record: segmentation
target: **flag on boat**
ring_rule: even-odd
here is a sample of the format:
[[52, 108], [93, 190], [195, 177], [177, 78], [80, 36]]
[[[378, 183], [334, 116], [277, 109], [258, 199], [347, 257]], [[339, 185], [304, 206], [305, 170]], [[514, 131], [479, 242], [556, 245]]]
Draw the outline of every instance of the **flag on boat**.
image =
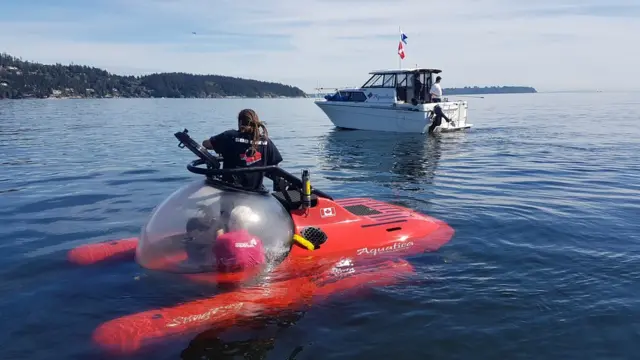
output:
[[400, 41], [398, 47], [398, 54], [402, 60], [403, 59], [405, 58], [405, 55], [403, 43], [404, 42]]
[[407, 41], [406, 41], [408, 37], [403, 33], [405, 32], [400, 31], [401, 39], [401, 41], [405, 44], [407, 44]]

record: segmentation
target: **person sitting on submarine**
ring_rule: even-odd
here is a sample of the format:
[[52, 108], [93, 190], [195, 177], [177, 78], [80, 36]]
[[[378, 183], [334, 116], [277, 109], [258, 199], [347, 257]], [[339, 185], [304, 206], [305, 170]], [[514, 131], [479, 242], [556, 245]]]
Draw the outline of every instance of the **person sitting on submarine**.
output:
[[[278, 149], [268, 136], [268, 132], [265, 125], [260, 120], [256, 112], [251, 109], [243, 109], [238, 115], [238, 130], [234, 129], [228, 130], [204, 140], [202, 146], [219, 154], [223, 157], [223, 169], [278, 165], [283, 159]], [[224, 174], [222, 178], [225, 182], [233, 183], [235, 177], [242, 187], [251, 190], [264, 189], [263, 182], [264, 174], [259, 172], [239, 173], [234, 175]]]
[[260, 216], [247, 206], [241, 205], [234, 208], [230, 213], [227, 227], [228, 231], [219, 233], [213, 245], [213, 250], [216, 261], [216, 267], [219, 272], [234, 272], [252, 269], [257, 267], [266, 263], [266, 259], [265, 250], [262, 241], [256, 236], [250, 233], [247, 229], [252, 225], [260, 221]]
[[[244, 109], [239, 112], [237, 119], [238, 130], [233, 129], [222, 132], [203, 141], [202, 146], [219, 154], [223, 157], [223, 169], [246, 168], [264, 166], [278, 165], [283, 159], [278, 149], [268, 136], [268, 132], [265, 125], [259, 118], [256, 112], [251, 109]], [[222, 180], [229, 183], [236, 183], [248, 190], [265, 190], [263, 183], [264, 176], [263, 172], [250, 172], [252, 173], [223, 174]], [[237, 196], [223, 193], [220, 200], [220, 220], [223, 224], [228, 222], [229, 211], [239, 204]]]

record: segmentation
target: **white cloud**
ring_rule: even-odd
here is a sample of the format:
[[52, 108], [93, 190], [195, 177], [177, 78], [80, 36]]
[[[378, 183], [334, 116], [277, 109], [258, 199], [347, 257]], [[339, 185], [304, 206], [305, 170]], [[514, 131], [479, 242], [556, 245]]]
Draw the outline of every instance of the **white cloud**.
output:
[[0, 50], [31, 60], [47, 62], [72, 62], [103, 67], [115, 72], [138, 73], [156, 71], [178, 71], [221, 74], [289, 83], [309, 91], [317, 85], [328, 86], [362, 85], [369, 70], [397, 67], [398, 25], [408, 34], [406, 66], [441, 67], [445, 86], [484, 85], [530, 85], [542, 90], [571, 89], [638, 89], [640, 50], [631, 35], [640, 33], [640, 5], [630, 0], [595, 1], [545, 0], [529, 4], [512, 0], [453, 0], [445, 2], [427, 2], [423, 0], [343, 0], [280, 0], [268, 1], [214, 0], [115, 0], [111, 2], [112, 12], [100, 12], [91, 17], [74, 16], [80, 21], [62, 22], [63, 13], [51, 11], [49, 20], [0, 22]]

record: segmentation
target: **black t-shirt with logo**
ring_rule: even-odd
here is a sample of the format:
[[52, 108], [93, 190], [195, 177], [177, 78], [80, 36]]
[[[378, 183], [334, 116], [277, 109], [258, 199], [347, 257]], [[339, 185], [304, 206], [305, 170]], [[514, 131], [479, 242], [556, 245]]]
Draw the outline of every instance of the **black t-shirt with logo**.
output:
[[[224, 160], [223, 165], [223, 169], [276, 165], [280, 163], [283, 159], [277, 148], [270, 139], [263, 139], [259, 140], [256, 153], [254, 153], [251, 145], [253, 136], [247, 133], [243, 133], [237, 130], [229, 130], [214, 136], [209, 139], [214, 151], [222, 156]], [[257, 189], [261, 188], [263, 179], [263, 174], [258, 172], [252, 173], [235, 174], [235, 177], [244, 188]], [[224, 175], [223, 180], [232, 182], [235, 180], [229, 175]]]

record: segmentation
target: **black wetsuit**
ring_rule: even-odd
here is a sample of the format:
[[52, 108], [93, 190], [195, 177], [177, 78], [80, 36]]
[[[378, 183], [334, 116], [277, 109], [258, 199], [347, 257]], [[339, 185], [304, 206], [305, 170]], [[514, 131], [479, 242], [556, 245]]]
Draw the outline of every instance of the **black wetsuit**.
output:
[[[283, 159], [277, 148], [270, 139], [267, 140], [261, 139], [258, 144], [256, 152], [254, 154], [251, 144], [253, 138], [251, 134], [241, 132], [237, 130], [229, 130], [209, 138], [213, 151], [223, 156], [223, 169], [228, 169], [246, 167], [254, 167], [276, 165], [280, 163]], [[264, 175], [261, 171], [251, 173], [237, 173], [232, 176], [228, 174], [223, 175], [223, 181], [240, 185], [244, 188], [250, 190], [265, 190], [263, 183]], [[235, 207], [241, 205], [251, 205], [246, 202], [246, 197], [236, 195], [234, 192], [223, 192], [220, 201], [220, 223], [225, 230], [231, 210]]]
[[422, 103], [423, 101], [423, 86], [418, 76], [414, 80], [414, 96], [418, 102], [418, 103]]
[[[209, 140], [214, 151], [222, 156], [224, 160], [223, 165], [223, 169], [277, 165], [283, 160], [281, 155], [276, 147], [270, 139], [266, 140], [260, 140], [255, 153], [251, 147], [252, 135], [247, 133], [243, 133], [237, 130], [229, 130], [212, 137]], [[225, 174], [222, 179], [231, 183], [235, 182], [245, 188], [255, 190], [262, 188], [264, 174], [256, 172], [254, 173], [240, 173], [233, 176]]]
[[439, 105], [436, 105], [433, 110], [434, 114], [435, 112], [435, 116], [433, 119], [432, 123], [428, 129], [428, 133], [432, 133], [436, 127], [441, 125], [443, 117], [447, 122], [451, 122], [452, 121], [448, 118], [446, 116]]

